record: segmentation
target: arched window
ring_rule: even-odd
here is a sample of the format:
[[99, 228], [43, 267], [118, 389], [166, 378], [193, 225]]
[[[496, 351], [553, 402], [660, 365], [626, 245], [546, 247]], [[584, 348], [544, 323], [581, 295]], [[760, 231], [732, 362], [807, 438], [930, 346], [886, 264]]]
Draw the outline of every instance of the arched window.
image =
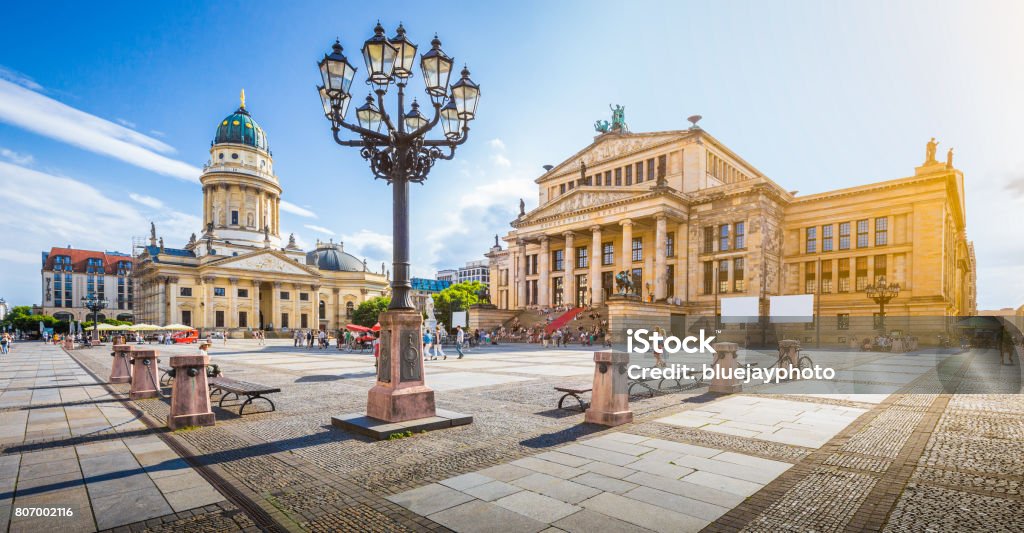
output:
[[325, 302], [321, 300], [319, 303], [319, 319], [321, 320], [325, 320], [326, 318], [326, 307]]
[[351, 319], [353, 315], [354, 309], [354, 303], [350, 301], [346, 303], [346, 318]]

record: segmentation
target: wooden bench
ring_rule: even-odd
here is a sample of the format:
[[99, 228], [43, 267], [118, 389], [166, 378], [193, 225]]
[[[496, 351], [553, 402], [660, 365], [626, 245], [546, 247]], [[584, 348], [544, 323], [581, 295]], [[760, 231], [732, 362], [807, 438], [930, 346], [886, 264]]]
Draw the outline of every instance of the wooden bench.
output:
[[240, 399], [240, 396], [246, 396], [247, 400], [241, 404], [238, 415], [242, 415], [245, 407], [257, 399], [261, 399], [267, 401], [271, 406], [271, 411], [276, 411], [276, 406], [270, 399], [263, 396], [265, 394], [278, 393], [282, 389], [264, 385], [227, 378], [218, 376], [209, 378], [208, 382], [210, 387], [210, 391], [211, 397], [220, 394], [221, 398], [218, 406], [223, 408], [223, 404], [229, 395], [234, 395], [234, 399]]
[[559, 399], [558, 406], [559, 409], [569, 409], [563, 406], [565, 400], [570, 397], [574, 398], [579, 403], [580, 411], [583, 412], [587, 409], [587, 405], [581, 396], [581, 395], [592, 391], [592, 388], [555, 387], [554, 390], [564, 393], [562, 397]]

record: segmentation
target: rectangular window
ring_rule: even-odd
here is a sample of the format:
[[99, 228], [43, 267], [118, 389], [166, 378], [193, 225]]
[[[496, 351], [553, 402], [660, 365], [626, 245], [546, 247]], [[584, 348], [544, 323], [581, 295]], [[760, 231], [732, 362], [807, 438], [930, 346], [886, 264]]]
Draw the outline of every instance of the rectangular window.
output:
[[850, 317], [849, 313], [842, 313], [837, 315], [837, 330], [848, 330], [850, 322]]
[[705, 295], [709, 295], [713, 293], [714, 289], [714, 263], [711, 261], [705, 261], [703, 264], [703, 291]]
[[745, 292], [745, 263], [743, 258], [736, 258], [733, 262], [734, 292]]
[[729, 243], [729, 239], [730, 227], [727, 223], [719, 226], [719, 251], [728, 251], [730, 248]]
[[236, 225], [238, 224], [239, 214], [237, 210], [233, 210], [231, 213], [231, 223], [232, 225]]
[[875, 219], [875, 246], [883, 246], [887, 245], [887, 241], [888, 217], [879, 217]]
[[719, 293], [728, 293], [728, 284], [729, 260], [719, 260], [718, 279], [718, 289]]
[[817, 236], [816, 227], [810, 227], [805, 229], [806, 237], [805, 244], [806, 242], [805, 253], [815, 253], [817, 250]]
[[631, 252], [632, 252], [631, 257], [634, 262], [643, 260], [643, 242], [642, 237], [635, 237], [632, 239]]
[[247, 311], [240, 311], [238, 314], [238, 327], [243, 328], [247, 328], [248, 326], [247, 315]]
[[821, 294], [828, 294], [832, 293], [832, 281], [833, 277], [832, 268], [832, 261], [823, 261], [821, 264]]
[[632, 185], [633, 180], [632, 169], [632, 165], [626, 165], [625, 168], [625, 183], [627, 186]]
[[839, 259], [838, 269], [839, 267], [838, 278], [838, 292], [845, 293], [850, 291], [850, 262], [849, 258]]
[[826, 225], [822, 227], [822, 252], [829, 252], [833, 251], [833, 225]]
[[615, 178], [614, 182], [615, 186], [621, 186], [622, 184], [622, 171], [621, 166], [620, 168], [616, 168], [614, 171]]
[[644, 171], [643, 162], [639, 162], [635, 164], [636, 174], [636, 178], [638, 183], [644, 181]]
[[666, 238], [666, 257], [674, 257], [675, 255], [674, 241], [675, 233], [673, 232], [668, 232]]
[[560, 185], [560, 194], [565, 194], [566, 190], [566, 185], [567, 184], [563, 183], [561, 184]]
[[300, 327], [304, 329], [309, 327], [308, 322], [308, 314], [304, 313], [303, 312], [300, 316]]
[[734, 237], [735, 243], [735, 249], [740, 250], [745, 249], [745, 222], [737, 222], [735, 225]]
[[704, 237], [703, 241], [703, 253], [713, 253], [714, 249], [714, 242], [715, 238], [714, 231], [715, 231], [713, 226], [707, 226], [703, 228]]
[[530, 261], [530, 265], [529, 268], [531, 273], [535, 275], [539, 273], [539, 254], [533, 254], [529, 257]]
[[289, 326], [289, 317], [288, 313], [282, 313], [281, 318], [281, 327], [284, 328], [288, 328]]
[[289, 300], [290, 298], [290, 293], [286, 291], [282, 291], [279, 295], [279, 299], [282, 300]]
[[571, 190], [575, 188], [576, 181], [571, 181], [566, 185], [568, 185], [568, 189]]
[[864, 291], [867, 285], [868, 272], [867, 263], [867, 257], [858, 257], [856, 260], [855, 270], [856, 282], [856, 291]]
[[642, 290], [643, 268], [633, 268], [631, 272], [631, 276], [633, 285], [633, 294], [638, 295], [643, 295]]
[[553, 301], [549, 304], [552, 305], [557, 306], [562, 304], [563, 286], [563, 277], [560, 276], [553, 278], [553, 288], [552, 295]]
[[868, 246], [868, 220], [857, 220], [857, 248], [863, 248]]
[[220, 328], [224, 327], [224, 310], [216, 310], [215, 313], [215, 327]]
[[555, 250], [553, 253], [553, 270], [558, 271], [562, 271], [564, 268], [564, 262], [563, 264], [564, 256], [564, 250]]
[[816, 292], [816, 262], [810, 261], [805, 263], [805, 294], [812, 294]]
[[222, 297], [226, 295], [226, 289], [223, 287], [214, 287], [214, 296], [217, 296]]
[[850, 222], [839, 223], [839, 250], [848, 250], [850, 247]]
[[182, 324], [187, 326], [191, 326], [191, 310], [181, 310], [181, 316]]
[[613, 243], [607, 242], [602, 244], [602, 265], [610, 265], [614, 264], [614, 248]]
[[675, 290], [674, 280], [675, 276], [675, 265], [667, 265], [666, 276], [666, 294], [670, 297], [675, 294], [674, 290]]
[[879, 283], [880, 279], [886, 276], [887, 272], [886, 255], [876, 255], [874, 259], [874, 283]]
[[237, 289], [237, 297], [241, 298], [245, 298], [249, 297], [249, 293], [248, 289]]
[[192, 295], [192, 288], [190, 287], [180, 287], [179, 290], [179, 296], [184, 297], [191, 297]]
[[604, 185], [607, 186], [611, 186], [612, 184], [611, 171], [609, 170], [604, 173]]
[[647, 160], [647, 165], [646, 176], [648, 181], [656, 179], [655, 161], [653, 158]]
[[576, 250], [576, 268], [588, 268], [588, 247], [577, 247]]
[[305, 292], [300, 292], [299, 295], [299, 300], [302, 301], [309, 301], [309, 293]]

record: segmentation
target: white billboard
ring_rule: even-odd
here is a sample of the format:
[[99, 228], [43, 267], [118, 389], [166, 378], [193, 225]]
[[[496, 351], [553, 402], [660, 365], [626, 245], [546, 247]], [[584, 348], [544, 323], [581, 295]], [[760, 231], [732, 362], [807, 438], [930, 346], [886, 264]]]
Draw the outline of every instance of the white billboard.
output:
[[759, 302], [757, 297], [733, 297], [729, 298], [720, 298], [720, 304], [721, 322], [726, 324], [747, 323], [756, 323], [759, 319]]
[[452, 322], [451, 327], [461, 326], [464, 328], [468, 328], [467, 317], [467, 311], [452, 311]]
[[814, 308], [814, 294], [806, 294], [804, 295], [778, 296], [771, 296], [769, 314], [771, 321], [777, 323], [802, 323], [813, 322]]

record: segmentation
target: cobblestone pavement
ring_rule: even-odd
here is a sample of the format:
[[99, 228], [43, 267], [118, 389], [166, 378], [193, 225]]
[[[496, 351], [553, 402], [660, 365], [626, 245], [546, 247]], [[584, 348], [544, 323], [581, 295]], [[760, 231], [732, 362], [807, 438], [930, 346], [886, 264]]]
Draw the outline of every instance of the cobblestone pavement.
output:
[[[631, 400], [636, 422], [613, 430], [582, 424], [582, 414], [555, 409], [554, 385], [588, 384], [593, 368], [589, 350], [517, 346], [477, 349], [460, 361], [452, 357], [427, 362], [428, 384], [436, 390], [438, 407], [473, 414], [474, 424], [392, 441], [374, 442], [330, 427], [330, 416], [362, 411], [374, 376], [370, 356], [294, 348], [280, 340], [265, 347], [235, 340], [213, 347], [212, 358], [230, 377], [282, 387], [275, 411], [239, 415], [229, 406], [215, 409], [218, 426], [163, 434], [173, 448], [226, 498], [224, 502], [135, 524], [135, 529], [231, 531], [250, 527], [312, 531], [497, 530], [699, 530], [947, 530], [971, 527], [1018, 531], [1024, 522], [1020, 507], [1022, 407], [1019, 395], [907, 394], [919, 391], [991, 390], [991, 382], [975, 372], [989, 363], [991, 352], [892, 358], [878, 354], [816, 353], [815, 360], [847, 371], [842, 386], [806, 395], [783, 384], [769, 389], [773, 396], [742, 394], [718, 399], [699, 387]], [[108, 349], [74, 350], [73, 356], [95, 375], [106, 377], [111, 364]], [[168, 410], [166, 398], [133, 402], [147, 423], [162, 427]], [[161, 357], [194, 351], [194, 347], [160, 347]], [[109, 385], [116, 399], [128, 386]]]

